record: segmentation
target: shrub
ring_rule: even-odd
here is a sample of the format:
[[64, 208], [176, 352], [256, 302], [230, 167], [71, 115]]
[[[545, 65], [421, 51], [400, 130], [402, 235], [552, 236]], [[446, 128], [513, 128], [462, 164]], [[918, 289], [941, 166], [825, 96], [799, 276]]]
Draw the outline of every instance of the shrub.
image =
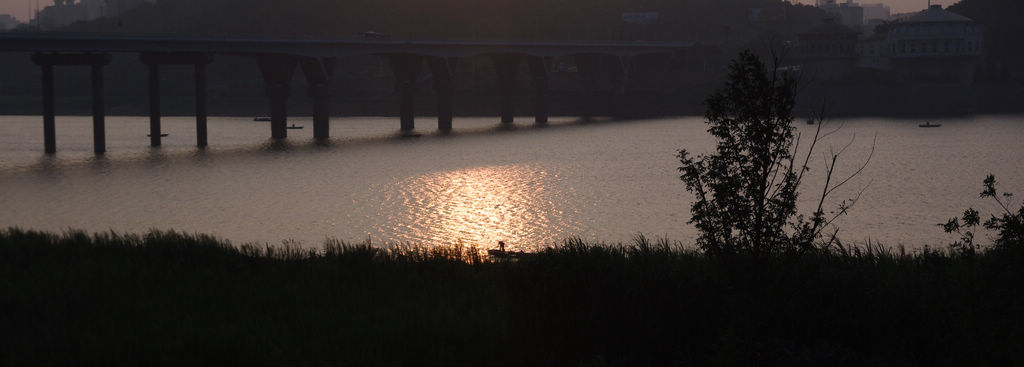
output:
[[978, 225], [981, 224], [984, 228], [996, 231], [997, 235], [994, 240], [994, 247], [1000, 249], [1017, 248], [1024, 247], [1024, 204], [1015, 212], [1011, 210], [1013, 194], [1008, 192], [999, 193], [996, 188], [996, 181], [994, 175], [989, 174], [983, 182], [984, 189], [980, 194], [980, 198], [992, 198], [1003, 211], [999, 216], [993, 215], [982, 224], [980, 212], [972, 208], [966, 209], [961, 217], [953, 217], [944, 224], [940, 224], [946, 233], [956, 233], [960, 235], [960, 239], [950, 244], [951, 249], [962, 254], [972, 255], [977, 251], [978, 247], [974, 240]]

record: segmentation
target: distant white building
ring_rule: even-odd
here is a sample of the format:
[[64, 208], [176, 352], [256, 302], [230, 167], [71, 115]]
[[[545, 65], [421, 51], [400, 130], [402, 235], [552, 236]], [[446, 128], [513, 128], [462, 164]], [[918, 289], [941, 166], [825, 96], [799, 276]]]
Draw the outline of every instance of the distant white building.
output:
[[[884, 47], [888, 54], [890, 68], [906, 80], [919, 81], [958, 81], [965, 84], [973, 83], [975, 70], [979, 66], [983, 52], [983, 28], [972, 19], [942, 9], [941, 5], [932, 5], [927, 9], [918, 13], [881, 26], [877, 29], [879, 34], [884, 36], [864, 44], [871, 47], [867, 50]], [[862, 52], [862, 56], [871, 56]]]
[[926, 10], [878, 25], [872, 33], [863, 38], [858, 32], [831, 19], [799, 35], [797, 54], [803, 71], [818, 81], [841, 81], [852, 80], [857, 70], [870, 71], [870, 75], [885, 75], [908, 82], [973, 83], [975, 72], [981, 65], [984, 44], [982, 27], [971, 19], [945, 10], [940, 5], [933, 5]]

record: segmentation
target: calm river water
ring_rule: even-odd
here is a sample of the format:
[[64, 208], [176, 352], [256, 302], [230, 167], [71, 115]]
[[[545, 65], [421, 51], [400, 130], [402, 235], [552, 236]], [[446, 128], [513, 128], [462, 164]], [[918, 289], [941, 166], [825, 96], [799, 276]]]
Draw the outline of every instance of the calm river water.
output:
[[[456, 118], [454, 134], [437, 135], [433, 118], [418, 119], [422, 137], [398, 138], [396, 118], [334, 118], [330, 144], [314, 144], [310, 119], [289, 120], [307, 128], [290, 131], [286, 144], [270, 143], [268, 123], [245, 118], [210, 118], [209, 149], [194, 149], [194, 120], [186, 117], [164, 118], [164, 147], [148, 148], [148, 117], [110, 117], [107, 121], [108, 154], [98, 158], [92, 154], [91, 117], [60, 116], [57, 121], [57, 155], [44, 156], [41, 117], [0, 116], [0, 225], [58, 231], [69, 228], [139, 232], [154, 228], [209, 233], [240, 243], [251, 242], [277, 244], [289, 239], [318, 248], [326, 238], [379, 243], [462, 244], [490, 247], [502, 239], [513, 249], [535, 250], [572, 236], [612, 243], [629, 240], [638, 232], [691, 244], [697, 233], [688, 223], [691, 198], [678, 178], [676, 151], [705, 152], [714, 146], [700, 117], [587, 123], [555, 118], [548, 127], [534, 127], [530, 118], [520, 118], [512, 128], [499, 128], [495, 118]], [[977, 197], [985, 174], [994, 173], [1004, 189], [1024, 196], [1024, 116], [982, 116], [934, 120], [941, 128], [919, 128], [920, 119], [864, 118], [833, 120], [831, 126], [844, 126], [820, 144], [800, 200], [807, 213], [820, 192], [825, 154], [851, 143], [840, 159], [839, 175], [849, 174], [868, 158], [874, 139], [876, 151], [864, 171], [835, 193], [829, 206], [863, 192], [850, 214], [838, 220], [839, 236], [847, 242], [875, 241], [914, 248], [947, 243], [952, 239], [935, 225], [971, 206], [991, 214], [995, 206]], [[799, 130], [806, 136], [815, 127], [799, 123]]]

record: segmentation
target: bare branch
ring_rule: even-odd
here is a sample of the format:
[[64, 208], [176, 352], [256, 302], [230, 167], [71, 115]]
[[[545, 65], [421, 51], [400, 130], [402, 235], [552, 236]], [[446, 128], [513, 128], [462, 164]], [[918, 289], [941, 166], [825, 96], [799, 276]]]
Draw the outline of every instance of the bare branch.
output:
[[[871, 149], [868, 156], [860, 167], [850, 175], [843, 180], [838, 184], [832, 188], [828, 190], [828, 194], [849, 182], [852, 178], [859, 175], [866, 167], [871, 160], [875, 151], [877, 142], [877, 133], [873, 139]], [[846, 149], [845, 146], [840, 154]]]
[[811, 232], [816, 236], [822, 223], [821, 219], [823, 214], [823, 205], [825, 200], [828, 195], [828, 189], [838, 156], [833, 154], [831, 164], [826, 169], [826, 178], [819, 201], [813, 216], [813, 224]]
[[[823, 229], [829, 226], [833, 226], [831, 224], [841, 216], [847, 213], [849, 209], [853, 207], [859, 200], [864, 191], [870, 186], [870, 182], [869, 185], [865, 185], [854, 197], [843, 202], [840, 206], [839, 210], [832, 216], [828, 219], [824, 221], [821, 228]], [[838, 232], [838, 228], [836, 228], [836, 233]], [[817, 232], [814, 237], [818, 236]]]
[[833, 134], [841, 130], [845, 125], [845, 121], [841, 121], [838, 126], [831, 130], [820, 136], [820, 139], [824, 139]]
[[816, 125], [815, 132], [806, 156], [801, 166], [801, 171], [798, 175], [795, 183], [798, 187], [802, 181], [803, 176], [807, 169], [810, 158], [818, 141], [820, 141], [820, 135], [826, 111], [826, 106], [824, 100], [817, 115], [818, 122]]

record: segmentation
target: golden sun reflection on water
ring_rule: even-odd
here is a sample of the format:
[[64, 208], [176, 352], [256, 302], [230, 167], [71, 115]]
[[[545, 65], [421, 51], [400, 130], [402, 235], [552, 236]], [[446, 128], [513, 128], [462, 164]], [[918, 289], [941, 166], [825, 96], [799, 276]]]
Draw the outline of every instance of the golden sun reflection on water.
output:
[[575, 227], [562, 221], [563, 216], [554, 198], [564, 199], [567, 195], [552, 192], [558, 177], [536, 166], [526, 164], [479, 167], [426, 174], [397, 182], [382, 205], [383, 212], [390, 217], [390, 224], [401, 241], [430, 245], [461, 244], [489, 248], [495, 247], [498, 241], [505, 241], [510, 250], [534, 250], [550, 244], [549, 239], [540, 236], [550, 233], [551, 228], [565, 229]]

